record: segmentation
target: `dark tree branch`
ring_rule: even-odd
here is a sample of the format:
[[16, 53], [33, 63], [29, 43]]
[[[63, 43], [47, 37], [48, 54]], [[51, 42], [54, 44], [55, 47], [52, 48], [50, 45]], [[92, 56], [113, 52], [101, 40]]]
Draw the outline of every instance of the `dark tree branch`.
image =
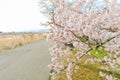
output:
[[98, 48], [102, 46], [108, 42], [119, 36], [120, 36], [120, 32], [119, 34], [108, 39], [104, 42], [96, 46], [96, 48]]

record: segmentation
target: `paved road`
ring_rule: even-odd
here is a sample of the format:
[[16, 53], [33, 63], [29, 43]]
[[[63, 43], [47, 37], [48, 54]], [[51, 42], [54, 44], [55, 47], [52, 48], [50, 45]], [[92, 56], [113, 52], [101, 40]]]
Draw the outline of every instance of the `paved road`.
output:
[[50, 57], [49, 53], [48, 48], [50, 45], [49, 43], [44, 40], [40, 40], [40, 41], [20, 47], [12, 50], [10, 50], [4, 53], [0, 53], [0, 80], [48, 80], [49, 76], [49, 70], [47, 66], [50, 62]]

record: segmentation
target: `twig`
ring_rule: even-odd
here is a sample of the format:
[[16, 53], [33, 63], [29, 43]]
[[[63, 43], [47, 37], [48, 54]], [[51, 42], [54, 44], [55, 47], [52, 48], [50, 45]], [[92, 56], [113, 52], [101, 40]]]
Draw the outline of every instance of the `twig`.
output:
[[[72, 64], [76, 64], [77, 61], [81, 59], [86, 55], [88, 54], [88, 51], [89, 53], [92, 49], [93, 48], [89, 49], [90, 50], [86, 51], [86, 53], [77, 58], [74, 58], [76, 59], [71, 62]], [[62, 71], [68, 68], [68, 66], [65, 66], [64, 68], [59, 71]]]
[[55, 15], [53, 10], [51, 13], [51, 21], [53, 22], [49, 22], [47, 23], [52, 24], [59, 27], [63, 28], [65, 27], [55, 22]]
[[117, 37], [120, 36], [120, 32], [119, 34], [106, 40], [106, 41], [96, 46], [96, 48], [98, 48], [103, 45]]

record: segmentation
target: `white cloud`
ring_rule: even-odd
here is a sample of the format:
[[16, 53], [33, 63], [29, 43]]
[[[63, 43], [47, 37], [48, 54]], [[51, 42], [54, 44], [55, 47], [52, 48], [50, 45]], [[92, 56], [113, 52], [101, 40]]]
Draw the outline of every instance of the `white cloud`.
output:
[[40, 0], [0, 0], [0, 31], [6, 31], [4, 32], [11, 31], [19, 31], [32, 30], [32, 29], [34, 30], [42, 28], [40, 26], [40, 22], [45, 22], [45, 17], [42, 17], [44, 16], [40, 14], [40, 12], [39, 7], [37, 2]]

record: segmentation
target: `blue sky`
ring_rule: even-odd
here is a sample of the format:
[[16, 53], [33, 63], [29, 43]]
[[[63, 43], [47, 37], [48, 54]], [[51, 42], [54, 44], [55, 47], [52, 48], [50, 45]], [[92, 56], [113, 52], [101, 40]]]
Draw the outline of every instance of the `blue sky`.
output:
[[7, 32], [17, 31], [21, 31], [36, 30], [41, 29], [44, 27], [40, 26], [40, 22], [45, 22], [45, 18], [41, 13], [40, 15], [40, 10], [38, 2], [40, 1], [38, 0], [0, 0], [0, 31]]

